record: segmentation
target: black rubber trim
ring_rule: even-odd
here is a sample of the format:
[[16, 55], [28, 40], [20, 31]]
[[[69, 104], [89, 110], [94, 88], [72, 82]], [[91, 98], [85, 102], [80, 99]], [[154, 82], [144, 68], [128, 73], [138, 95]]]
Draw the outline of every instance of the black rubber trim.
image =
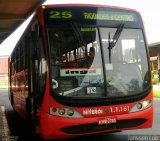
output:
[[121, 120], [117, 121], [117, 123], [105, 125], [98, 125], [98, 123], [84, 124], [71, 126], [62, 128], [63, 129], [59, 129], [63, 132], [69, 134], [83, 134], [87, 133], [96, 132], [110, 130], [117, 129], [128, 128], [135, 127], [139, 126], [143, 124], [147, 121], [147, 119], [143, 119], [139, 118], [140, 119], [135, 119]]

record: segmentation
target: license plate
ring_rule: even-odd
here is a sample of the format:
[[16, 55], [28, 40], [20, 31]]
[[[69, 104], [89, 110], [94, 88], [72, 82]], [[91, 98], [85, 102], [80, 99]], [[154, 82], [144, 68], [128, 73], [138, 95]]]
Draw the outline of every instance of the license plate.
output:
[[106, 118], [102, 118], [98, 119], [98, 124], [101, 125], [108, 124], [112, 124], [117, 122], [117, 118], [115, 117], [104, 117]]

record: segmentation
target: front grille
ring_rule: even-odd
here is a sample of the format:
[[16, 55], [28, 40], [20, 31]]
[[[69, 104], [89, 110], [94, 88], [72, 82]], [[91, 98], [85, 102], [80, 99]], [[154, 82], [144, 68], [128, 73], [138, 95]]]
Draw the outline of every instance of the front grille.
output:
[[146, 119], [130, 119], [126, 120], [120, 120], [116, 122], [118, 123], [103, 125], [98, 125], [98, 123], [84, 124], [71, 126], [60, 129], [63, 132], [69, 134], [82, 134], [96, 132], [100, 131], [104, 131], [116, 129], [127, 128], [135, 127], [145, 123], [148, 120]]

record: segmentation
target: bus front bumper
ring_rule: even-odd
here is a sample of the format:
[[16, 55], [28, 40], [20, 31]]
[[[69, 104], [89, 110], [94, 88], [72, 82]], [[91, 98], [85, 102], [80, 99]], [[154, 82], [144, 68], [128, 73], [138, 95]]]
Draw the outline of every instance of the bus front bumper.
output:
[[55, 116], [49, 114], [43, 111], [40, 112], [40, 133], [42, 138], [45, 139], [60, 139], [78, 136], [93, 134], [107, 132], [116, 132], [124, 130], [129, 130], [146, 128], [150, 128], [152, 127], [153, 113], [153, 107], [151, 107], [147, 109], [142, 111], [133, 113], [118, 115], [116, 116], [117, 120], [117, 122], [113, 124], [107, 124], [99, 125], [98, 123], [98, 119], [101, 117], [87, 118], [67, 118]]

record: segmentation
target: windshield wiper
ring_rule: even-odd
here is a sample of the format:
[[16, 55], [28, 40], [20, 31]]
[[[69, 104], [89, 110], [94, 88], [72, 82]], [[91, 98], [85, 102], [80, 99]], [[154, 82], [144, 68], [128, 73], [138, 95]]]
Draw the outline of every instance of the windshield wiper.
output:
[[83, 37], [81, 33], [78, 28], [78, 25], [75, 23], [71, 22], [70, 24], [74, 31], [78, 40], [79, 40], [79, 42], [82, 46], [86, 47], [86, 45], [83, 39]]
[[[77, 39], [82, 47], [82, 49], [85, 53], [85, 58], [87, 59], [88, 54], [87, 53], [87, 45], [83, 38], [83, 36], [81, 32], [78, 27], [77, 23], [73, 22], [70, 23], [70, 24], [73, 29], [73, 30], [75, 33]], [[89, 64], [87, 60], [87, 65], [89, 68]], [[83, 49], [83, 47], [84, 47], [84, 48]]]
[[124, 27], [124, 24], [120, 24], [120, 25], [117, 29], [113, 37], [112, 41], [111, 42], [110, 31], [108, 37], [109, 35], [108, 39], [109, 37], [109, 43], [108, 47], [109, 53], [109, 62], [111, 65], [111, 51], [112, 49], [116, 44], [121, 34]]

